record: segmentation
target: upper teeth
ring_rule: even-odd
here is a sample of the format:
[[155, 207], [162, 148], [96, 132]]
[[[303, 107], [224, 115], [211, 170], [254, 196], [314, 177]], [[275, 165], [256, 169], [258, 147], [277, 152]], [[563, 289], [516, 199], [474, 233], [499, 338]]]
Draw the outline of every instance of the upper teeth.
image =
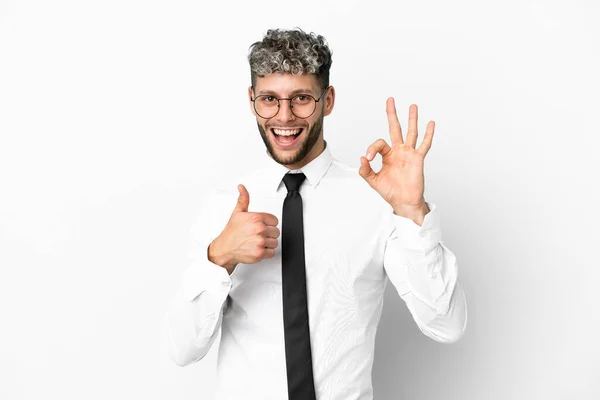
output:
[[288, 136], [297, 134], [302, 130], [300, 129], [288, 130], [286, 129], [273, 129], [274, 132], [278, 135]]

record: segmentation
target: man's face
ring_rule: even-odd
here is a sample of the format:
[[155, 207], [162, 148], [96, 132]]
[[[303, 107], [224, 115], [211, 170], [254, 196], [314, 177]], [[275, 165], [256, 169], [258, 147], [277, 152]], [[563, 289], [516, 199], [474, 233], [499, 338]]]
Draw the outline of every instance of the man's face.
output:
[[[252, 104], [252, 110], [256, 117], [258, 129], [270, 155], [276, 162], [287, 166], [296, 165], [306, 158], [322, 137], [323, 118], [332, 110], [326, 104], [328, 99], [332, 106], [332, 96], [325, 95], [316, 104], [316, 108], [313, 114], [306, 118], [299, 118], [292, 113], [290, 107], [290, 101], [281, 99], [279, 110], [274, 117], [266, 119], [256, 114]], [[308, 94], [318, 100], [323, 92], [314, 75], [297, 75], [276, 73], [265, 77], [257, 77], [253, 93], [249, 87], [249, 97], [254, 98], [261, 95], [269, 95], [279, 98], [290, 98], [298, 94]], [[275, 132], [292, 134], [293, 130], [301, 130], [292, 143], [280, 138]]]

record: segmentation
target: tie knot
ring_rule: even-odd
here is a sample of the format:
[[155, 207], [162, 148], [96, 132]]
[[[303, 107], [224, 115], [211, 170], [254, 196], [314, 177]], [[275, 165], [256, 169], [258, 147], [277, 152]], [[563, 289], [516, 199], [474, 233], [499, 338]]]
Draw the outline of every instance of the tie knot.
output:
[[301, 185], [302, 184], [306, 177], [301, 171], [300, 173], [286, 173], [283, 178], [283, 181], [288, 191], [288, 193], [294, 191], [298, 191]]

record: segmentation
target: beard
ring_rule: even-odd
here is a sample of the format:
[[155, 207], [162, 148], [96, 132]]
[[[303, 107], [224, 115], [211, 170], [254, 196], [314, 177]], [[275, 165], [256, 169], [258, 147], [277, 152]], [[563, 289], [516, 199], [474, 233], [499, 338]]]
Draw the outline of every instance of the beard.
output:
[[283, 156], [275, 151], [264, 129], [257, 120], [257, 124], [259, 132], [268, 152], [277, 163], [284, 165], [290, 165], [298, 163], [305, 158], [317, 142], [322, 132], [323, 122], [324, 117], [322, 114], [319, 119], [315, 123], [309, 130], [301, 133], [308, 136], [304, 139], [298, 150], [294, 154], [287, 156]]

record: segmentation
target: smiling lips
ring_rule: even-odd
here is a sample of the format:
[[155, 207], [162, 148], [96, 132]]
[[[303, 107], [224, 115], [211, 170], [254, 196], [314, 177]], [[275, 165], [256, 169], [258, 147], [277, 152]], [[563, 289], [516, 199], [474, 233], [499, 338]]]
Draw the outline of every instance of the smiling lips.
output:
[[272, 128], [272, 130], [276, 135], [283, 136], [289, 136], [294, 135], [294, 136], [301, 132], [302, 128], [292, 128], [294, 129], [286, 128]]
[[289, 147], [296, 143], [297, 139], [303, 131], [303, 128], [284, 128], [286, 129], [278, 128], [272, 128], [271, 130], [273, 133], [277, 143], [282, 147]]

